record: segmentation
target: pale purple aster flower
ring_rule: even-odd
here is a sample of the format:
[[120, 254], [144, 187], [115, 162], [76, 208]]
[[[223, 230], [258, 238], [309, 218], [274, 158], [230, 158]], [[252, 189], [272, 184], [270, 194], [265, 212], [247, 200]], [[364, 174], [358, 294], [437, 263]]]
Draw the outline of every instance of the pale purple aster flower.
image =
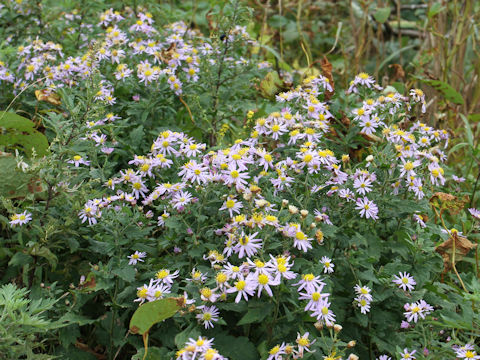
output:
[[405, 272], [404, 273], [400, 272], [399, 275], [395, 275], [394, 278], [393, 282], [399, 286], [399, 288], [401, 288], [406, 291], [413, 291], [416, 284], [416, 282], [413, 277], [409, 274]]
[[378, 219], [378, 208], [376, 204], [372, 201], [371, 201], [366, 197], [362, 198], [364, 199], [358, 198], [356, 204], [356, 209], [361, 211], [360, 212], [361, 217], [370, 218], [374, 220]]
[[144, 262], [143, 258], [147, 257], [146, 256], [146, 252], [143, 252], [135, 251], [135, 253], [127, 257], [131, 260], [129, 260], [129, 265], [136, 265], [138, 261], [139, 262]]

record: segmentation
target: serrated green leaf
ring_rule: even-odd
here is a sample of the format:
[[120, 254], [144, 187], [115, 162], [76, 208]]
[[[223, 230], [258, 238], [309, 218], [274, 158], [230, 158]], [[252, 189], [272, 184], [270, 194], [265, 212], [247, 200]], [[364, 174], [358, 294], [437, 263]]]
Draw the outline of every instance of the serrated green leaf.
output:
[[135, 268], [131, 266], [129, 266], [127, 267], [113, 270], [112, 272], [119, 277], [127, 282], [133, 282], [135, 279]]
[[449, 84], [439, 80], [425, 79], [419, 78], [419, 80], [431, 86], [441, 93], [443, 93], [442, 94], [446, 100], [450, 101], [456, 104], [462, 105], [464, 104], [464, 100], [461, 94], [459, 93], [452, 87]]

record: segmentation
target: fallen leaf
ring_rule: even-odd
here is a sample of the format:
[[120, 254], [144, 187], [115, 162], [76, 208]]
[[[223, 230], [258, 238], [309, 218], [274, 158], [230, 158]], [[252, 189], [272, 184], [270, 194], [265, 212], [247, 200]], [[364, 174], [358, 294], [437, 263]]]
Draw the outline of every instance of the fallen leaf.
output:
[[38, 101], [44, 101], [56, 106], [57, 106], [61, 105], [60, 96], [49, 89], [44, 89], [40, 90], [35, 90], [35, 95]]
[[390, 67], [388, 68], [392, 68], [394, 72], [393, 77], [392, 75], [392, 80], [395, 81], [399, 79], [405, 80], [405, 72], [401, 64], [392, 64], [388, 66]]
[[478, 245], [469, 241], [466, 237], [460, 236], [456, 233], [452, 233], [452, 235], [445, 241], [436, 247], [435, 250], [437, 252], [442, 256], [444, 264], [444, 272], [446, 272], [452, 268], [452, 264], [453, 246], [455, 243], [455, 264], [459, 261], [461, 261], [463, 257], [467, 255], [470, 250], [474, 249]]
[[324, 56], [320, 63], [321, 64], [322, 74], [324, 76], [328, 79], [330, 84], [332, 87], [333, 91], [326, 91], [325, 94], [325, 100], [330, 100], [333, 95], [335, 90], [334, 79], [333, 81], [332, 71], [333, 67], [332, 65], [325, 56]]
[[435, 192], [429, 201], [432, 206], [440, 209], [442, 213], [444, 210], [448, 210], [450, 214], [455, 215], [461, 212], [469, 201], [469, 196], [465, 195], [463, 198], [459, 198], [451, 194], [440, 192]]

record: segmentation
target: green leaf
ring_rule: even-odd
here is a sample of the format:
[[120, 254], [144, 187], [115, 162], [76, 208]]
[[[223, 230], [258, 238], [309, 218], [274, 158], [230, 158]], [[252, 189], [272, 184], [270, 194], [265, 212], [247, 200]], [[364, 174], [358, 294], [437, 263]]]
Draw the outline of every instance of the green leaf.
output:
[[467, 118], [462, 114], [460, 114], [460, 116], [463, 121], [465, 125], [465, 131], [468, 144], [472, 147], [473, 147], [474, 143], [474, 136], [471, 127]]
[[183, 297], [178, 298], [166, 298], [143, 304], [136, 310], [131, 319], [129, 327], [132, 333], [143, 335], [155, 324], [173, 316], [182, 307]]
[[474, 113], [476, 114], [472, 114], [468, 115], [468, 119], [471, 121], [476, 122], [480, 121], [480, 113]]
[[14, 113], [8, 112], [0, 111], [0, 145], [2, 145], [12, 149], [19, 149], [25, 152], [29, 157], [32, 156], [32, 148], [34, 148], [37, 155], [41, 157], [47, 154], [49, 145], [46, 137], [34, 128], [35, 124], [31, 121]]
[[216, 334], [214, 344], [216, 349], [218, 349], [219, 353], [231, 360], [257, 360], [260, 358], [258, 353], [253, 343], [249, 341], [249, 339], [245, 337], [235, 337], [221, 333], [217, 335]]
[[198, 338], [201, 334], [199, 330], [197, 328], [195, 323], [191, 323], [188, 327], [181, 332], [177, 334], [176, 335], [174, 341], [176, 346], [179, 348], [183, 347], [189, 338]]
[[438, 14], [446, 9], [446, 7], [442, 6], [443, 5], [439, 2], [437, 2], [432, 5], [427, 14], [428, 18], [431, 18]]
[[43, 197], [45, 188], [39, 181], [39, 179], [29, 174], [25, 174], [17, 168], [17, 164], [14, 156], [0, 156], [0, 174], [3, 174], [0, 178], [0, 194], [7, 198], [20, 198], [25, 197], [30, 194], [34, 194], [38, 197]]
[[377, 8], [376, 12], [374, 13], [374, 17], [376, 21], [383, 24], [384, 23], [387, 21], [391, 12], [391, 8], [390, 7], [387, 7], [383, 8]]
[[461, 94], [459, 93], [447, 83], [443, 82], [439, 80], [425, 79], [419, 78], [419, 80], [431, 86], [441, 93], [442, 93], [446, 100], [450, 101], [456, 104], [463, 105], [464, 103], [464, 99], [463, 99]]
[[260, 322], [266, 318], [270, 313], [274, 306], [270, 303], [264, 303], [258, 302], [260, 303], [254, 303], [253, 306], [249, 304], [249, 308], [247, 312], [237, 324], [238, 325], [243, 325], [253, 323]]
[[145, 352], [145, 348], [138, 349], [138, 352], [130, 359], [133, 360], [159, 360], [168, 359], [167, 353], [167, 349], [163, 348], [153, 347], [148, 347], [148, 350], [147, 355], [144, 359]]
[[50, 251], [50, 249], [45, 246], [41, 246], [41, 245], [37, 243], [29, 251], [30, 255], [43, 257], [44, 258], [48, 261], [52, 268], [55, 268], [58, 262], [58, 260], [57, 256]]
[[134, 281], [135, 279], [135, 268], [131, 266], [126, 266], [128, 267], [113, 270], [112, 272], [119, 277], [129, 283]]

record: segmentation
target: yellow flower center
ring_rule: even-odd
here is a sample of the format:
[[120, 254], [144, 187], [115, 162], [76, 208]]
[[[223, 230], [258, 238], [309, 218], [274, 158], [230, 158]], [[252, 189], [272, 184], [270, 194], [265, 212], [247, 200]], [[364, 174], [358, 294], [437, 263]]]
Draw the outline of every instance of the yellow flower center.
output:
[[258, 280], [259, 284], [264, 285], [268, 284], [268, 280], [269, 280], [267, 275], [263, 274], [261, 274], [258, 276]]
[[245, 288], [246, 284], [247, 283], [243, 280], [241, 280], [235, 283], [236, 290], [237, 289], [239, 291], [243, 290]]

